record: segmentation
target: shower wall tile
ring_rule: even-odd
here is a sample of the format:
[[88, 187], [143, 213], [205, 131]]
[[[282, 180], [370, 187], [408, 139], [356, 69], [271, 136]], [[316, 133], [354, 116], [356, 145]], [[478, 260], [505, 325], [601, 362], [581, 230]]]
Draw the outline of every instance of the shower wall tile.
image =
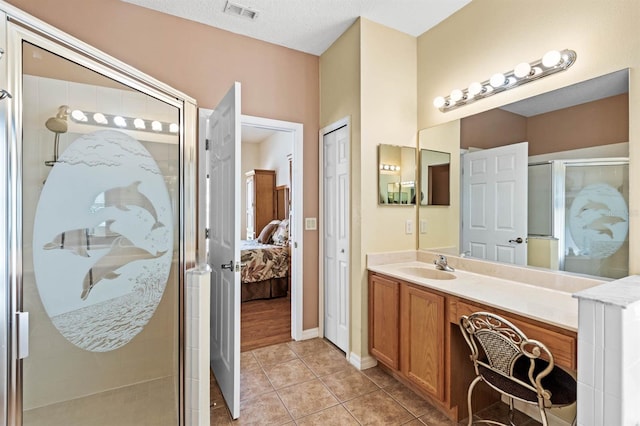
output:
[[209, 407], [210, 403], [209, 340], [209, 311], [210, 277], [209, 271], [189, 270], [186, 291], [186, 309], [187, 315], [186, 332], [187, 336], [186, 343], [186, 403], [188, 420], [187, 424], [191, 425], [208, 426], [210, 421]]
[[636, 398], [640, 393], [640, 340], [637, 333], [640, 328], [640, 295], [634, 285], [640, 285], [640, 276], [631, 276], [576, 295], [579, 300], [578, 371], [578, 424], [586, 426], [607, 424], [632, 425], [640, 424], [640, 409]]
[[69, 83], [69, 99], [68, 104], [71, 110], [79, 109], [85, 111], [97, 111], [97, 98], [96, 87], [91, 85], [79, 83]]
[[122, 91], [114, 91], [113, 89], [104, 87], [96, 87], [97, 98], [97, 102], [96, 106], [98, 111], [105, 113], [112, 114], [120, 114], [125, 115], [123, 111], [122, 112], [123, 100]]

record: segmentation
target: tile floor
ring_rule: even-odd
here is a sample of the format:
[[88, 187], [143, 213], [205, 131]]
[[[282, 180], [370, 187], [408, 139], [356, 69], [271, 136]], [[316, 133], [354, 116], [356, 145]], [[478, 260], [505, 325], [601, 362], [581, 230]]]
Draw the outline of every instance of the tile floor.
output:
[[[211, 389], [211, 425], [217, 425], [366, 425], [410, 425], [455, 426], [455, 424], [427, 402], [377, 367], [365, 370], [361, 372], [347, 362], [343, 353], [321, 338], [303, 341], [283, 343], [242, 353], [241, 363], [240, 418], [232, 422], [218, 386], [213, 378]], [[506, 404], [497, 404], [478, 414], [485, 418], [506, 420]], [[516, 415], [516, 424], [531, 426], [540, 424], [523, 415]]]

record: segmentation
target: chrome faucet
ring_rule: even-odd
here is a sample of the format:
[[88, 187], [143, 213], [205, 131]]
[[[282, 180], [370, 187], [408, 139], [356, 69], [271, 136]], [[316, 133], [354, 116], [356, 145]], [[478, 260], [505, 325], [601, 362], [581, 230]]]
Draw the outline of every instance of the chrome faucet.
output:
[[434, 264], [436, 265], [436, 269], [451, 272], [455, 271], [454, 270], [454, 268], [453, 268], [447, 264], [447, 258], [443, 255], [438, 255], [434, 260]]

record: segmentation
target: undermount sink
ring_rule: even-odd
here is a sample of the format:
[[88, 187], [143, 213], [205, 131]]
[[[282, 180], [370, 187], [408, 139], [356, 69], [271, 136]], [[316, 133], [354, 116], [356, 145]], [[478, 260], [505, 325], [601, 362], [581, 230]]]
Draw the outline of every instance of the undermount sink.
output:
[[440, 280], [449, 280], [457, 278], [454, 274], [440, 270], [425, 267], [415, 266], [405, 266], [397, 268], [398, 272], [399, 272], [415, 276], [422, 278]]

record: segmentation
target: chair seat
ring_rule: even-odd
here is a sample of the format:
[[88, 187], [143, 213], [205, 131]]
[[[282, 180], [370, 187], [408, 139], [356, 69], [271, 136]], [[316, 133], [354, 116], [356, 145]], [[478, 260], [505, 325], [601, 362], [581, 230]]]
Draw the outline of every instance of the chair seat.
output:
[[[560, 368], [556, 367], [547, 376], [542, 379], [542, 386], [551, 393], [551, 401], [552, 405], [562, 406], [571, 404], [576, 401], [576, 381], [570, 374]], [[536, 392], [529, 389], [492, 370], [478, 364], [478, 371], [485, 381], [499, 389], [501, 389], [517, 398], [534, 403], [538, 401]], [[526, 383], [530, 383], [528, 376], [528, 370], [530, 365], [530, 361], [526, 356], [521, 356], [514, 364], [513, 376], [518, 379]], [[548, 366], [548, 362], [541, 359], [537, 359], [534, 371], [534, 376], [543, 370]]]

